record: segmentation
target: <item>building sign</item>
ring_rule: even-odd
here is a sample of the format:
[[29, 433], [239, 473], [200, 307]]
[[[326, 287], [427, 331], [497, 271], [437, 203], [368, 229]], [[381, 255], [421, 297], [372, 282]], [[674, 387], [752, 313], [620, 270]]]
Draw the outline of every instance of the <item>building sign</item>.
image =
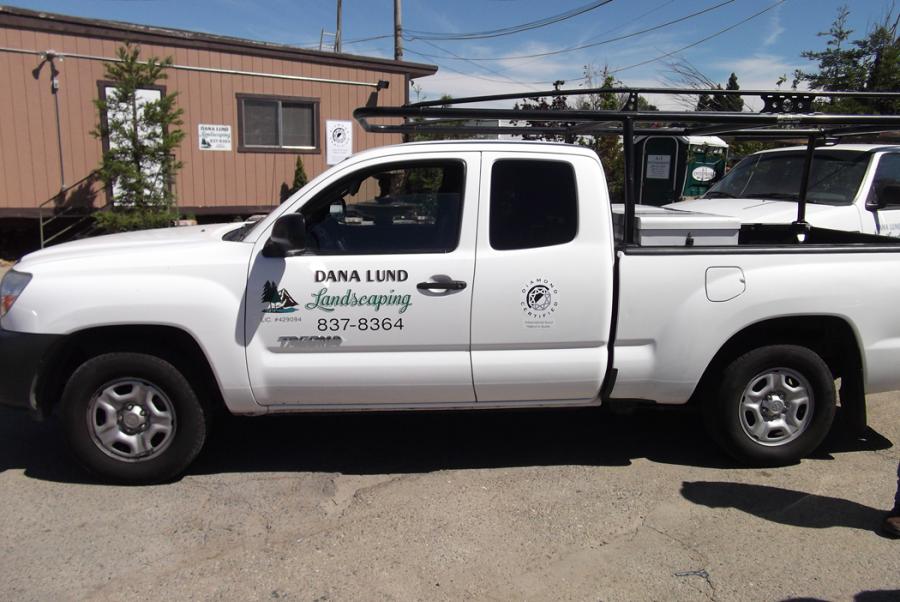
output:
[[326, 120], [326, 160], [328, 165], [334, 165], [339, 163], [352, 155], [352, 122], [348, 121]]
[[671, 155], [665, 155], [649, 154], [647, 157], [647, 162], [645, 176], [648, 179], [668, 179], [670, 170], [671, 159]]
[[199, 150], [222, 151], [232, 151], [232, 134], [230, 125], [199, 124], [198, 127]]

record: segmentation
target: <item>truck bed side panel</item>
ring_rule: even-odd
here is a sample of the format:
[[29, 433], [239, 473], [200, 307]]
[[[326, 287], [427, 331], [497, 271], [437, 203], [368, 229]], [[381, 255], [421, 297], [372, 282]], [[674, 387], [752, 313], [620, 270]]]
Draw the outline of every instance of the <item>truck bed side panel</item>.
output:
[[[900, 312], [896, 310], [900, 292], [900, 253], [873, 252], [819, 253], [812, 251], [804, 253], [776, 254], [656, 254], [626, 253], [621, 256], [618, 328], [614, 358], [618, 376], [611, 397], [647, 399], [669, 404], [685, 403], [717, 351], [732, 336], [751, 325], [772, 318], [796, 316], [834, 316], [847, 320], [861, 345], [867, 393], [872, 393], [900, 388], [900, 372], [895, 364], [900, 350]], [[745, 291], [729, 301], [710, 301], [707, 295], [707, 269], [717, 267], [739, 268], [745, 282]]]

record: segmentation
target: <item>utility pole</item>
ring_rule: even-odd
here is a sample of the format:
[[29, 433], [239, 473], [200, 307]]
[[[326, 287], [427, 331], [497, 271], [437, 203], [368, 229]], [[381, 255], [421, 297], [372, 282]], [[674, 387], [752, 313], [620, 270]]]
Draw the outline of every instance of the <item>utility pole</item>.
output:
[[337, 18], [335, 39], [334, 48], [335, 53], [341, 53], [342, 29], [342, 0], [337, 0]]
[[394, 0], [394, 59], [398, 61], [403, 60], [402, 32], [401, 15], [401, 0]]

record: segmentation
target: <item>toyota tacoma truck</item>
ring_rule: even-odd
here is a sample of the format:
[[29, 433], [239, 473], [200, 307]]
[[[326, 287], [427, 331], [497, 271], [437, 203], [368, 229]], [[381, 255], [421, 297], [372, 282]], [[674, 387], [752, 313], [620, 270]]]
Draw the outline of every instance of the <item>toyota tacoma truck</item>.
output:
[[[900, 146], [869, 144], [836, 144], [817, 148], [809, 182], [806, 219], [811, 225], [833, 229], [894, 236], [900, 236]], [[669, 208], [736, 217], [743, 223], [791, 223], [796, 215], [800, 181], [797, 176], [804, 162], [805, 147], [791, 147], [759, 152], [744, 158], [701, 198], [668, 204]]]
[[[603, 168], [595, 152], [577, 145], [499, 140], [416, 142], [361, 152], [319, 175], [258, 223], [210, 225], [110, 235], [58, 245], [27, 255], [6, 274], [0, 287], [0, 402], [58, 416], [76, 459], [106, 480], [155, 483], [183, 473], [204, 446], [211, 414], [219, 407], [240, 415], [310, 412], [566, 407], [646, 403], [693, 406], [704, 418], [711, 436], [736, 460], [761, 466], [795, 462], [818, 447], [835, 422], [839, 380], [842, 418], [858, 428], [865, 426], [865, 394], [900, 388], [900, 312], [900, 240], [812, 227], [807, 224], [747, 228], [734, 218], [653, 208], [634, 210], [632, 140], [641, 118], [685, 122], [711, 119], [707, 113], [572, 112], [566, 117], [576, 124], [620, 123], [626, 159], [625, 208], [611, 205]], [[362, 126], [377, 132], [376, 117], [408, 118], [407, 127], [421, 128], [431, 116], [490, 118], [492, 111], [365, 107], [355, 112]], [[730, 122], [782, 124], [780, 116], [731, 114], [714, 118]], [[800, 126], [860, 121], [814, 116], [789, 117]], [[866, 117], [866, 122], [900, 127], [899, 118]], [[514, 115], [547, 120], [558, 114], [531, 110]]]

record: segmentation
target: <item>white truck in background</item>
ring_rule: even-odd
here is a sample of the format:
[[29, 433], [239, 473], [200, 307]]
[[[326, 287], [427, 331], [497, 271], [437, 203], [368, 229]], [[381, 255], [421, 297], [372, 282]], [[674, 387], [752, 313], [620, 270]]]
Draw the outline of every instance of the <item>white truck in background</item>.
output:
[[[817, 227], [900, 237], [900, 146], [868, 144], [837, 144], [816, 149], [810, 175], [806, 211], [806, 222]], [[668, 204], [667, 208], [738, 218], [742, 224], [789, 224], [797, 218], [797, 202], [806, 147], [792, 147], [758, 152], [743, 159], [701, 198]]]
[[449, 141], [385, 147], [360, 153], [323, 173], [257, 224], [202, 226], [112, 235], [60, 245], [25, 256], [3, 279], [0, 330], [0, 401], [45, 415], [57, 411], [75, 456], [89, 469], [109, 480], [153, 483], [184, 472], [204, 445], [210, 413], [216, 405], [243, 416], [291, 412], [566, 407], [637, 401], [695, 405], [723, 449], [742, 462], [770, 465], [793, 462], [815, 450], [833, 425], [837, 397], [834, 380], [840, 378], [844, 417], [865, 423], [865, 394], [900, 388], [900, 276], [900, 244], [894, 239], [813, 229], [802, 244], [788, 230], [758, 239], [740, 234], [740, 223], [672, 211], [668, 229], [690, 234], [661, 245], [619, 244], [601, 163], [592, 151], [572, 145], [495, 141]]

